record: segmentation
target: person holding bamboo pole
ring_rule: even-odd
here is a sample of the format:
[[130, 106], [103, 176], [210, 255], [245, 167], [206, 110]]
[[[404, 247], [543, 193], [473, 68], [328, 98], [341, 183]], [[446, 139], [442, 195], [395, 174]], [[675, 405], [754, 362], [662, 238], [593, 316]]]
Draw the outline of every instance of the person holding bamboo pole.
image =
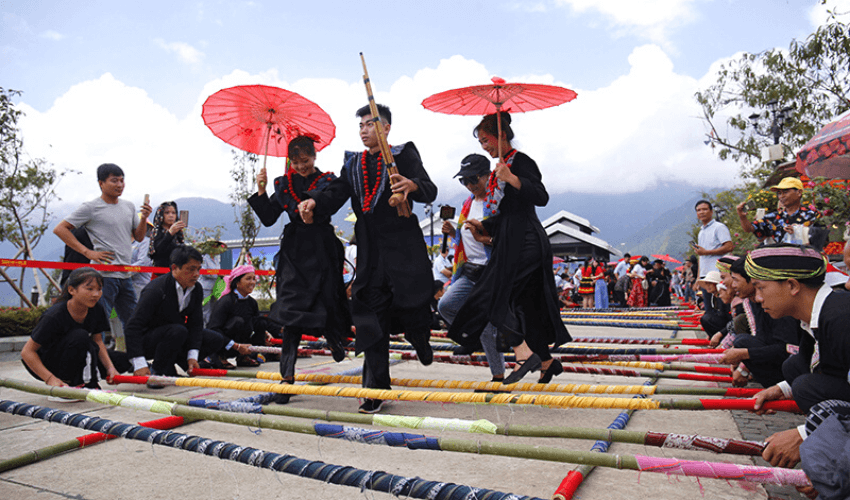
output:
[[[503, 335], [516, 354], [517, 368], [504, 380], [506, 384], [518, 382], [527, 372], [541, 370], [541, 382], [546, 383], [563, 371], [562, 364], [549, 355], [549, 344], [559, 345], [572, 340], [560, 317], [558, 296], [551, 268], [553, 254], [546, 234], [537, 216], [535, 207], [547, 205], [549, 198], [536, 163], [529, 156], [515, 150], [511, 144], [514, 134], [510, 126], [510, 114], [502, 112], [484, 117], [474, 131], [482, 148], [499, 161], [489, 179], [485, 209], [498, 205], [498, 214], [483, 221], [482, 229], [492, 245], [491, 259], [449, 328], [449, 337], [463, 345], [475, 344], [489, 321]], [[496, 194], [502, 189], [503, 196]]]
[[[129, 371], [130, 365], [125, 354], [107, 350], [100, 332], [108, 330], [108, 320], [105, 309], [99, 301], [102, 295], [103, 278], [98, 271], [88, 267], [75, 269], [69, 276], [58, 301], [42, 315], [21, 352], [22, 362], [31, 375], [51, 386], [82, 386], [99, 389], [98, 380], [98, 370], [111, 383], [114, 376], [123, 371]], [[121, 370], [116, 369], [116, 362]]]
[[[358, 245], [358, 271], [352, 287], [352, 317], [356, 332], [355, 348], [358, 353], [364, 352], [363, 386], [367, 388], [391, 389], [388, 356], [390, 334], [404, 332], [407, 339], [415, 348], [420, 362], [425, 365], [431, 364], [433, 356], [429, 343], [431, 316], [430, 306], [433, 280], [424, 237], [415, 214], [405, 218], [389, 201], [392, 194], [401, 193], [404, 203], [411, 207], [413, 202], [430, 203], [436, 198], [437, 190], [427, 173], [415, 145], [411, 142], [391, 147], [399, 173], [390, 176], [384, 164], [375, 119], [381, 119], [385, 135], [390, 133], [392, 119], [390, 108], [377, 104], [379, 117], [373, 117], [369, 106], [361, 107], [356, 114], [360, 119], [360, 138], [367, 150], [360, 152], [346, 152], [344, 165], [339, 176], [326, 189], [308, 191], [305, 195], [309, 197], [298, 205], [303, 221], [309, 224], [334, 214], [349, 198], [356, 217], [355, 234]], [[377, 413], [383, 401], [368, 398], [360, 407], [361, 413]]]

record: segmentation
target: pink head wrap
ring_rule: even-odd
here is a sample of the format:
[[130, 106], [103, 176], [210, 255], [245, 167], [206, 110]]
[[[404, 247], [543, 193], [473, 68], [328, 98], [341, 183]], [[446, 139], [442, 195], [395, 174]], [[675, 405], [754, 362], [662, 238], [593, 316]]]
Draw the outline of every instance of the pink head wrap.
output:
[[224, 296], [231, 292], [231, 285], [232, 281], [241, 276], [248, 273], [255, 273], [255, 268], [250, 264], [245, 264], [232, 269], [230, 274], [225, 278], [225, 282], [226, 286], [222, 296]]

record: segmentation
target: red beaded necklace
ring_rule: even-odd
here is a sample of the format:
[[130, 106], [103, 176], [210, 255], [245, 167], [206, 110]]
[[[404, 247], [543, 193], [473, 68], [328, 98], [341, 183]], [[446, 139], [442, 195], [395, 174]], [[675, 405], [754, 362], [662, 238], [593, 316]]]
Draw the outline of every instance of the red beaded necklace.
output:
[[[292, 183], [292, 174], [293, 170], [291, 168], [286, 172], [287, 183], [284, 189], [284, 193], [289, 194], [295, 201], [295, 212], [299, 213], [298, 207], [302, 200], [296, 193]], [[317, 176], [306, 191], [311, 191], [315, 189], [321, 179], [328, 176], [331, 172], [324, 172]], [[288, 205], [284, 205], [284, 209], [288, 209]]]
[[[497, 201], [495, 198], [495, 192], [498, 186], [498, 179], [495, 174], [495, 170], [489, 175], [487, 191], [485, 198], [485, 207], [495, 209], [497, 205]], [[511, 149], [505, 156], [503, 161], [508, 164], [509, 169], [512, 165], [512, 158], [517, 151], [515, 149]]]
[[367, 160], [368, 150], [365, 150], [361, 156], [361, 165], [363, 184], [363, 193], [361, 202], [362, 212], [367, 213], [372, 210], [374, 198], [382, 181], [382, 173], [383, 165], [382, 154], [379, 152], [377, 156], [377, 161], [376, 178], [371, 190], [369, 188], [367, 168]]

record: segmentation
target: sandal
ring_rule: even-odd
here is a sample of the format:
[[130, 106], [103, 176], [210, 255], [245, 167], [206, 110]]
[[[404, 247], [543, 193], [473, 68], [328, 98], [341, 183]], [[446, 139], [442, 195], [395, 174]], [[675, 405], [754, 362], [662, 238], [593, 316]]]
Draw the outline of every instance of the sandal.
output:
[[515, 369], [504, 380], [503, 384], [508, 385], [519, 382], [527, 373], [539, 370], [541, 367], [541, 358], [534, 352], [530, 357], [524, 360], [517, 360]]
[[542, 384], [546, 384], [550, 383], [553, 377], [560, 374], [564, 372], [562, 363], [558, 359], [553, 359], [551, 363], [547, 369], [543, 372], [538, 382]]
[[236, 366], [231, 363], [230, 363], [228, 359], [223, 357], [219, 357], [219, 368], [222, 369], [228, 370], [232, 370], [236, 368]]

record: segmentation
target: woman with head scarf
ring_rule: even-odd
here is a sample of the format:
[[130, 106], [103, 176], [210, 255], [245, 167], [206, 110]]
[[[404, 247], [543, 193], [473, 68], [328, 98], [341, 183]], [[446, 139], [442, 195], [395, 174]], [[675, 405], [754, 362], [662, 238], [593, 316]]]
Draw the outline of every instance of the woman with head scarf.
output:
[[[173, 201], [165, 201], [156, 209], [149, 249], [149, 255], [154, 266], [169, 268], [171, 264], [170, 259], [171, 253], [177, 248], [184, 245], [183, 229], [187, 226], [178, 218], [177, 204]], [[160, 275], [156, 273], [152, 279]]]

